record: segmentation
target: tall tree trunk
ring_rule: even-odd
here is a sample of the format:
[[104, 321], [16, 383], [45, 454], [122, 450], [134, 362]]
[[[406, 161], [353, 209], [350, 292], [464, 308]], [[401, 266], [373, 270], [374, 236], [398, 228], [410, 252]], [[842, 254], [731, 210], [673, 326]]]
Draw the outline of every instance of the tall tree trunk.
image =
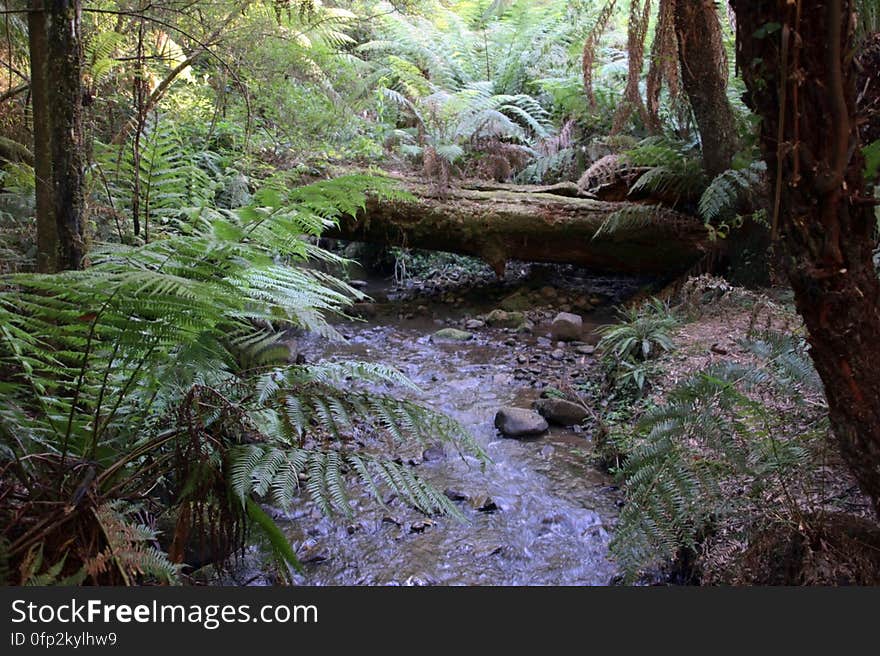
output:
[[32, 0], [28, 16], [29, 50], [31, 65], [31, 96], [33, 119], [36, 223], [37, 227], [37, 271], [45, 273], [57, 271], [58, 266], [58, 231], [55, 221], [52, 182], [52, 167], [51, 132], [49, 112], [48, 53], [46, 14], [43, 5], [43, 0]]
[[49, 18], [48, 72], [51, 83], [48, 90], [51, 133], [52, 173], [55, 218], [59, 240], [57, 269], [82, 269], [86, 250], [84, 218], [83, 214], [84, 196], [83, 192], [84, 176], [82, 145], [82, 91], [81, 68], [80, 0], [45, 0]]
[[880, 286], [872, 261], [874, 218], [865, 183], [856, 114], [856, 71], [852, 55], [853, 4], [848, 0], [733, 0], [737, 21], [737, 59], [748, 89], [748, 102], [761, 118], [761, 148], [775, 187], [774, 222], [784, 251], [785, 263], [799, 310], [808, 328], [812, 359], [824, 383], [832, 426], [842, 454], [880, 516]]
[[739, 148], [735, 117], [726, 93], [727, 79], [727, 60], [724, 50], [721, 28], [714, 2], [710, 0], [677, 0], [675, 8], [675, 29], [678, 41], [678, 50], [681, 67], [681, 80], [693, 110], [701, 138], [703, 165], [709, 175], [714, 176], [729, 168], [734, 155]]

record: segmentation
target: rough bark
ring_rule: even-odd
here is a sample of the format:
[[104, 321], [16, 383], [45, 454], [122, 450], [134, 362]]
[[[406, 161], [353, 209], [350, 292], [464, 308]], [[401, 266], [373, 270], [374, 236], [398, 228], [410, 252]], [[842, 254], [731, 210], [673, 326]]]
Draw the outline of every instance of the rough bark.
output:
[[57, 269], [82, 269], [86, 249], [83, 211], [84, 199], [84, 169], [82, 149], [82, 124], [81, 115], [82, 93], [81, 68], [80, 0], [45, 0], [49, 20], [48, 43], [48, 74], [51, 81], [48, 92], [51, 135], [53, 206], [59, 241]]
[[727, 78], [727, 60], [724, 50], [721, 30], [714, 2], [710, 0], [677, 0], [675, 8], [675, 28], [678, 41], [678, 50], [681, 67], [681, 81], [694, 113], [701, 139], [703, 163], [706, 172], [714, 176], [730, 168], [731, 161], [738, 148], [738, 138], [734, 113], [726, 94]]
[[364, 210], [355, 219], [343, 219], [339, 228], [324, 233], [329, 237], [459, 253], [483, 258], [500, 276], [507, 261], [512, 259], [541, 262], [573, 263], [605, 270], [640, 273], [666, 273], [684, 270], [700, 258], [710, 247], [700, 221], [666, 209], [648, 224], [630, 226], [593, 238], [597, 231], [610, 214], [626, 205], [563, 195], [571, 190], [542, 187], [492, 185], [488, 188], [459, 188], [440, 191], [435, 186], [407, 180], [402, 186], [414, 196], [408, 200], [369, 199]]
[[[880, 516], [880, 286], [872, 260], [874, 217], [863, 174], [856, 109], [856, 70], [852, 57], [853, 5], [847, 0], [733, 0], [737, 21], [738, 61], [748, 88], [748, 101], [761, 118], [761, 147], [774, 183], [777, 228], [797, 306], [808, 328], [812, 359], [824, 383], [832, 427], [843, 456]], [[782, 26], [768, 35], [766, 25]]]
[[59, 246], [58, 229], [55, 221], [52, 182], [52, 159], [49, 105], [47, 22], [42, 0], [32, 0], [28, 18], [29, 50], [31, 66], [31, 94], [34, 146], [32, 153], [35, 178], [35, 208], [37, 232], [37, 271], [44, 273], [54, 272], [58, 269]]

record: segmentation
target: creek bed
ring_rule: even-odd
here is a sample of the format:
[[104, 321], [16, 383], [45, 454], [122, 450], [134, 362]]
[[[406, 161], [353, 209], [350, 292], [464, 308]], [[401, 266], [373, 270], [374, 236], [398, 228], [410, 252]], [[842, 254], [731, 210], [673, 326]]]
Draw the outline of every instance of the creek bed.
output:
[[[474, 339], [459, 343], [433, 343], [429, 337], [443, 321], [428, 317], [404, 318], [393, 309], [365, 322], [346, 322], [337, 326], [346, 339], [340, 344], [306, 336], [298, 346], [309, 362], [338, 359], [378, 362], [397, 367], [425, 391], [419, 401], [452, 416], [468, 428], [493, 461], [484, 467], [473, 457], [462, 457], [450, 449], [406, 454], [419, 475], [456, 496], [466, 522], [447, 517], [429, 518], [391, 498], [388, 509], [377, 508], [362, 495], [354, 494], [356, 518], [326, 517], [309, 502], [279, 520], [307, 569], [297, 583], [312, 585], [607, 585], [616, 573], [607, 555], [620, 495], [610, 478], [590, 465], [591, 442], [581, 429], [552, 427], [548, 433], [535, 439], [520, 440], [501, 437], [493, 426], [494, 413], [502, 406], [530, 407], [542, 387], [593, 365], [591, 358], [580, 355], [569, 345], [563, 362], [547, 357], [557, 347], [544, 337], [545, 326], [539, 324], [532, 335], [512, 335], [510, 331], [487, 329], [475, 332]], [[517, 374], [525, 357], [529, 363], [544, 362], [536, 371], [547, 383]]]

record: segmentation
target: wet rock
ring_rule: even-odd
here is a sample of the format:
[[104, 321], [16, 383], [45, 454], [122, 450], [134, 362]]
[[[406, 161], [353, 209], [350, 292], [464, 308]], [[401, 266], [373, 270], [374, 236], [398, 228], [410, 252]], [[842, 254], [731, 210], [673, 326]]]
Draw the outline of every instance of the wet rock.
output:
[[445, 451], [442, 445], [436, 444], [430, 446], [423, 451], [422, 458], [424, 462], [439, 461], [443, 460], [447, 457]]
[[377, 316], [379, 309], [377, 304], [368, 302], [362, 302], [352, 304], [352, 313], [356, 316], [364, 318], [372, 318]]
[[512, 383], [515, 379], [514, 375], [504, 373], [500, 373], [493, 376], [493, 383], [503, 385], [508, 385]]
[[496, 414], [494, 424], [505, 437], [522, 437], [542, 434], [549, 429], [547, 421], [539, 414], [530, 410], [522, 408], [506, 407], [499, 410]]
[[554, 300], [557, 296], [557, 290], [550, 286], [546, 286], [540, 289], [540, 295], [544, 298], [548, 300]]
[[583, 322], [581, 316], [565, 312], [560, 312], [553, 320], [551, 327], [551, 336], [553, 340], [564, 341], [576, 341], [580, 339], [583, 328]]
[[447, 488], [443, 493], [447, 498], [453, 501], [463, 501], [468, 498], [466, 494], [460, 491], [456, 490], [452, 488]]
[[434, 525], [433, 521], [429, 519], [423, 519], [412, 523], [410, 526], [410, 533], [422, 533], [428, 528]]
[[306, 540], [301, 546], [297, 554], [297, 558], [303, 563], [316, 563], [328, 560], [330, 556], [328, 550], [314, 540]]
[[535, 408], [538, 412], [542, 416], [550, 422], [564, 426], [579, 425], [588, 415], [588, 411], [579, 404], [562, 399], [552, 397], [539, 399], [535, 404]]
[[560, 349], [556, 349], [550, 353], [550, 357], [557, 361], [562, 361], [565, 357], [565, 352]]
[[375, 522], [371, 522], [364, 520], [347, 525], [345, 530], [348, 535], [353, 535], [357, 533], [370, 533], [375, 532], [376, 528]]
[[498, 511], [499, 507], [492, 498], [485, 494], [478, 494], [470, 499], [470, 504], [477, 512], [492, 513]]
[[468, 330], [476, 330], [482, 328], [486, 325], [484, 321], [477, 319], [470, 319], [465, 324], [465, 328]]
[[534, 323], [528, 320], [524, 320], [516, 329], [517, 334], [529, 334], [533, 333], [534, 329]]
[[525, 354], [521, 354], [517, 356], [517, 362], [520, 364], [525, 364], [528, 362], [528, 358]]
[[596, 350], [596, 346], [588, 344], [581, 344], [576, 347], [576, 352], [580, 354], [590, 356], [594, 355]]
[[486, 318], [486, 322], [489, 326], [497, 328], [515, 328], [524, 322], [525, 318], [522, 312], [510, 312], [500, 309], [495, 309]]
[[529, 309], [533, 304], [525, 292], [519, 291], [502, 299], [499, 304], [501, 309], [513, 313], [520, 313]]
[[473, 334], [469, 332], [453, 328], [444, 328], [434, 333], [431, 337], [431, 341], [441, 343], [458, 342], [462, 342], [470, 340], [473, 338]]

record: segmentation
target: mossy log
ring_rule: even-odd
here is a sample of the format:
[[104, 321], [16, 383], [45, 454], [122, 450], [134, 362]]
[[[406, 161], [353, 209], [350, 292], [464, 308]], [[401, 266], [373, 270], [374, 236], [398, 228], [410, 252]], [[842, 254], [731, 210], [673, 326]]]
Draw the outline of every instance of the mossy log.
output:
[[635, 273], [672, 273], [683, 271], [702, 257], [711, 247], [706, 231], [698, 219], [670, 210], [652, 210], [650, 220], [621, 221], [615, 230], [597, 233], [607, 218], [617, 211], [637, 207], [630, 203], [613, 203], [573, 196], [572, 190], [520, 185], [462, 185], [444, 189], [432, 184], [402, 178], [400, 187], [412, 195], [407, 199], [368, 198], [365, 209], [355, 217], [342, 219], [338, 228], [325, 233], [326, 237], [472, 255], [483, 258], [500, 276], [508, 260], [577, 264], [600, 270]]

